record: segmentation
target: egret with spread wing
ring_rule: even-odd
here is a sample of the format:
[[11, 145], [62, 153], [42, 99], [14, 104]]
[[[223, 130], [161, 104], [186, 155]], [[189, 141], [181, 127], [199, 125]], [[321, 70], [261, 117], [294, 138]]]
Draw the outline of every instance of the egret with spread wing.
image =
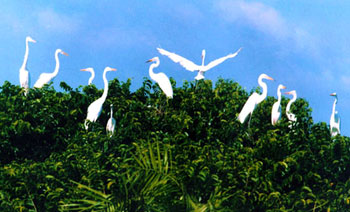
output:
[[26, 47], [25, 51], [24, 60], [22, 65], [19, 71], [19, 78], [21, 87], [25, 89], [25, 94], [27, 94], [30, 86], [30, 75], [27, 69], [27, 63], [29, 52], [29, 47], [28, 43], [31, 42], [36, 43], [36, 41], [30, 37], [28, 35], [26, 38]]
[[104, 88], [103, 95], [98, 99], [89, 105], [88, 110], [87, 116], [86, 120], [84, 124], [86, 130], [88, 130], [88, 125], [87, 120], [89, 120], [91, 122], [95, 122], [100, 115], [102, 111], [102, 106], [105, 101], [107, 97], [108, 91], [108, 82], [106, 78], [106, 73], [109, 71], [116, 71], [116, 69], [108, 67], [107, 66], [104, 70], [103, 74]]
[[191, 72], [198, 71], [198, 73], [195, 79], [198, 80], [204, 79], [204, 72], [205, 72], [214, 67], [218, 65], [228, 59], [234, 57], [240, 52], [242, 48], [241, 48], [237, 51], [226, 56], [215, 60], [206, 65], [204, 65], [205, 55], [205, 50], [202, 50], [202, 65], [198, 65], [187, 59], [174, 53], [170, 52], [160, 48], [157, 48], [160, 54], [164, 55], [168, 57], [176, 63], [178, 63], [186, 69]]
[[340, 134], [340, 116], [338, 115], [338, 111], [335, 110], [338, 99], [337, 96], [337, 94], [335, 93], [330, 94], [330, 95], [335, 97], [335, 102], [334, 100], [332, 112], [330, 119], [330, 128], [331, 136], [335, 136], [339, 134]]
[[275, 125], [277, 123], [281, 116], [281, 89], [286, 89], [286, 87], [284, 85], [280, 84], [277, 89], [277, 94], [278, 98], [277, 102], [274, 103], [272, 108], [271, 117], [271, 121], [272, 125]]
[[162, 90], [166, 95], [169, 98], [173, 98], [173, 91], [169, 78], [163, 73], [162, 72], [158, 73], [154, 73], [153, 70], [155, 68], [159, 66], [160, 62], [159, 58], [157, 57], [155, 57], [145, 62], [154, 62], [155, 60], [155, 63], [152, 63], [149, 68], [149, 74], [152, 80], [156, 81]]
[[88, 81], [88, 85], [90, 85], [91, 84], [93, 79], [94, 79], [95, 75], [94, 69], [90, 67], [90, 68], [81, 69], [81, 71], [86, 71], [91, 73], [91, 75]]
[[59, 70], [60, 64], [58, 56], [58, 54], [62, 54], [68, 56], [68, 54], [64, 52], [60, 49], [57, 49], [55, 53], [55, 57], [56, 65], [53, 73], [42, 73], [39, 77], [39, 78], [34, 85], [34, 87], [39, 88], [43, 87], [44, 85], [48, 83], [52, 80], [57, 76]]
[[262, 94], [259, 94], [255, 92], [249, 97], [240, 113], [238, 117], [238, 120], [242, 123], [244, 123], [249, 114], [250, 116], [248, 127], [249, 125], [250, 127], [250, 122], [252, 114], [256, 106], [261, 102], [267, 97], [267, 87], [266, 83], [261, 80], [265, 79], [270, 80], [274, 80], [274, 79], [265, 74], [261, 74], [258, 79], [258, 84], [262, 87], [263, 91]]

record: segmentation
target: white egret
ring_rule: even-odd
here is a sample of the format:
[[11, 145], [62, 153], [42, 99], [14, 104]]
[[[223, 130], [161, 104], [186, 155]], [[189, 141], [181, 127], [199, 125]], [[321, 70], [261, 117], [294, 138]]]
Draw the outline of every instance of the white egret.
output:
[[84, 68], [86, 69], [81, 69], [81, 71], [86, 71], [91, 73], [91, 76], [88, 81], [88, 85], [90, 85], [91, 84], [93, 79], [94, 79], [95, 75], [94, 69], [92, 68]]
[[338, 100], [336, 92], [329, 95], [336, 97], [335, 98], [335, 102], [334, 100], [332, 112], [330, 119], [330, 128], [331, 136], [335, 136], [339, 134], [340, 134], [340, 115], [339, 117], [338, 112], [335, 108]]
[[108, 134], [111, 138], [113, 136], [115, 129], [116, 125], [116, 121], [113, 117], [113, 104], [111, 104], [110, 107], [111, 112], [110, 113], [110, 117], [107, 123], [106, 128], [107, 136]]
[[200, 65], [195, 64], [191, 61], [183, 57], [171, 52], [169, 52], [163, 49], [159, 48], [157, 48], [160, 54], [164, 55], [168, 57], [176, 63], [178, 63], [186, 69], [191, 72], [198, 71], [198, 73], [195, 79], [198, 80], [204, 79], [204, 72], [205, 72], [221, 63], [225, 61], [226, 59], [235, 57], [241, 50], [243, 48], [241, 48], [237, 51], [226, 56], [215, 60], [206, 65], [204, 65], [205, 55], [205, 50], [202, 50], [202, 64]]
[[31, 42], [36, 43], [36, 41], [29, 36], [27, 36], [26, 39], [26, 47], [25, 51], [24, 60], [22, 65], [19, 71], [19, 78], [21, 87], [25, 89], [25, 94], [27, 94], [28, 90], [28, 89], [30, 86], [30, 75], [28, 71], [26, 65], [27, 67], [27, 63], [29, 52], [29, 47], [28, 43]]
[[116, 71], [116, 69], [114, 68], [106, 67], [103, 72], [104, 88], [103, 95], [98, 99], [89, 105], [88, 110], [87, 116], [86, 120], [84, 124], [86, 130], [88, 129], [87, 120], [88, 120], [91, 122], [95, 122], [100, 115], [102, 111], [102, 106], [106, 99], [108, 92], [108, 82], [106, 78], [106, 73], [109, 71]]
[[290, 110], [291, 104], [296, 101], [297, 97], [297, 94], [295, 90], [291, 90], [293, 91], [285, 92], [285, 94], [293, 95], [291, 96], [293, 96], [291, 100], [288, 103], [286, 107], [286, 115], [289, 121], [294, 122], [298, 119], [296, 118], [295, 114], [291, 113]]
[[52, 80], [57, 76], [59, 70], [60, 64], [58, 56], [58, 54], [62, 54], [68, 56], [68, 54], [64, 52], [60, 49], [57, 49], [55, 53], [55, 57], [56, 65], [53, 73], [44, 73], [40, 74], [39, 78], [34, 85], [34, 87], [39, 88], [43, 87], [44, 85], [48, 83]]
[[284, 85], [280, 84], [277, 89], [277, 94], [278, 98], [277, 102], [274, 103], [272, 108], [271, 117], [271, 121], [272, 125], [275, 125], [280, 118], [281, 116], [281, 89], [286, 89], [286, 87]]
[[261, 86], [263, 90], [262, 94], [259, 94], [255, 92], [249, 97], [240, 113], [238, 117], [238, 120], [242, 123], [244, 123], [248, 115], [250, 115], [250, 116], [248, 127], [250, 124], [250, 120], [253, 112], [256, 106], [261, 102], [267, 97], [267, 87], [266, 83], [261, 80], [265, 79], [270, 80], [274, 80], [274, 79], [265, 74], [261, 74], [258, 79], [258, 84]]
[[159, 66], [160, 62], [159, 58], [157, 57], [155, 57], [145, 62], [154, 62], [155, 60], [155, 63], [152, 63], [149, 68], [149, 74], [152, 80], [156, 81], [162, 90], [166, 95], [169, 98], [173, 98], [173, 91], [169, 78], [163, 73], [162, 72], [158, 73], [154, 73], [153, 70], [155, 68]]

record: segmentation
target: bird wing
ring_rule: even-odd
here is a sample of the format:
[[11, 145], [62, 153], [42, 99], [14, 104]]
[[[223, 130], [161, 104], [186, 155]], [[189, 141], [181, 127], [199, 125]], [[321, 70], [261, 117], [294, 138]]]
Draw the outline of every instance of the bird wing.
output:
[[245, 121], [249, 114], [252, 114], [257, 104], [257, 99], [259, 98], [259, 94], [255, 93], [253, 93], [248, 99], [244, 105], [238, 117], [239, 120], [242, 124]]
[[157, 82], [162, 90], [166, 95], [168, 98], [172, 98], [173, 96], [173, 90], [169, 79], [163, 72], [157, 74]]
[[183, 57], [171, 52], [169, 52], [163, 49], [159, 48], [156, 49], [160, 52], [159, 53], [168, 57], [176, 63], [178, 63], [182, 66], [189, 71], [193, 72], [194, 71], [200, 70], [200, 66], [199, 66], [195, 64], [191, 61]]
[[202, 71], [207, 71], [212, 68], [225, 61], [226, 59], [235, 57], [241, 50], [242, 48], [239, 49], [239, 50], [234, 53], [232, 53], [228, 55], [215, 60], [211, 62], [204, 67]]

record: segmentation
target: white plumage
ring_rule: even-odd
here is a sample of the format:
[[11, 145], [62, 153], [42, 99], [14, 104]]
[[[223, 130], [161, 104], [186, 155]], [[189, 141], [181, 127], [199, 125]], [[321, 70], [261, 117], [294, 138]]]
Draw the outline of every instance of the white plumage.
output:
[[106, 99], [108, 92], [108, 82], [106, 78], [106, 73], [109, 71], [116, 71], [116, 69], [108, 67], [107, 66], [104, 70], [103, 74], [104, 86], [104, 91], [102, 96], [89, 105], [88, 110], [87, 116], [86, 120], [84, 124], [86, 130], [88, 129], [88, 125], [87, 120], [88, 120], [91, 122], [95, 122], [100, 115], [102, 111], [102, 106]]
[[157, 48], [160, 54], [164, 55], [168, 57], [176, 63], [178, 63], [186, 69], [191, 72], [198, 71], [198, 73], [195, 79], [198, 80], [204, 79], [204, 72], [205, 72], [214, 67], [218, 65], [228, 59], [234, 57], [240, 52], [242, 48], [241, 48], [237, 51], [228, 55], [215, 60], [206, 65], [204, 65], [205, 55], [205, 50], [202, 50], [202, 65], [198, 65], [187, 59], [174, 53], [165, 50], [160, 48]]
[[107, 123], [106, 128], [107, 136], [108, 134], [111, 138], [114, 134], [114, 133], [116, 125], [116, 121], [113, 117], [113, 104], [111, 104], [110, 107], [111, 111], [110, 113], [110, 117]]
[[27, 69], [27, 63], [29, 52], [29, 47], [28, 43], [31, 42], [36, 43], [36, 41], [30, 37], [28, 35], [26, 38], [26, 47], [23, 64], [22, 65], [19, 71], [19, 78], [21, 87], [25, 89], [25, 94], [27, 94], [30, 86], [30, 75], [28, 70]]
[[88, 85], [90, 85], [92, 82], [95, 76], [95, 73], [93, 68], [87, 68], [85, 69], [81, 69], [81, 71], [86, 71], [91, 73], [91, 75], [88, 81]]
[[289, 121], [294, 122], [298, 119], [296, 118], [295, 114], [291, 113], [290, 110], [291, 104], [296, 101], [297, 97], [297, 94], [295, 90], [294, 90], [284, 93], [287, 94], [293, 95], [292, 99], [289, 101], [286, 107], [286, 115]]
[[60, 64], [58, 56], [58, 54], [62, 54], [68, 56], [68, 54], [64, 52], [60, 49], [57, 49], [55, 53], [55, 57], [56, 65], [53, 73], [42, 73], [39, 77], [39, 78], [34, 85], [34, 87], [39, 88], [43, 87], [44, 85], [48, 83], [52, 80], [57, 76], [59, 70]]
[[157, 57], [155, 57], [145, 62], [153, 62], [155, 61], [157, 63], [152, 63], [149, 68], [149, 74], [152, 80], [156, 81], [162, 90], [166, 95], [169, 98], [173, 98], [173, 91], [169, 78], [163, 73], [162, 72], [158, 73], [154, 73], [153, 70], [155, 68], [159, 66], [160, 62], [159, 58]]
[[[272, 80], [274, 79], [265, 74], [261, 74], [258, 79], [258, 84], [262, 87], [263, 91], [261, 95], [255, 92], [249, 97], [242, 109], [238, 117], [238, 120], [242, 123], [244, 123], [249, 114], [250, 115], [250, 119], [256, 106], [266, 98], [267, 94], [267, 85], [261, 80], [265, 79]], [[249, 119], [249, 123], [250, 125], [250, 121]]]
[[275, 125], [277, 123], [281, 116], [281, 104], [280, 106], [281, 100], [281, 89], [285, 89], [286, 87], [281, 84], [280, 84], [277, 89], [277, 94], [278, 98], [277, 102], [274, 103], [272, 108], [271, 117], [271, 121], [272, 125]]
[[340, 116], [338, 115], [338, 111], [336, 111], [336, 105], [338, 100], [337, 95], [336, 93], [329, 94], [335, 97], [335, 100], [333, 104], [332, 113], [330, 119], [330, 128], [331, 136], [335, 136], [339, 134], [340, 134]]

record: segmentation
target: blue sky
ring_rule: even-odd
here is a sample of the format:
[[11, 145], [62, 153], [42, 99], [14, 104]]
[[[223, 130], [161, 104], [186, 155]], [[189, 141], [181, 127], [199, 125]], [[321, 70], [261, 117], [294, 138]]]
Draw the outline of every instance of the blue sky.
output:
[[25, 38], [28, 34], [38, 42], [30, 45], [28, 65], [32, 80], [31, 87], [42, 72], [52, 72], [55, 66], [54, 51], [59, 48], [68, 53], [68, 57], [60, 56], [61, 69], [54, 81], [54, 86], [59, 89], [59, 82], [64, 81], [74, 88], [88, 83], [89, 74], [78, 70], [82, 68], [93, 67], [96, 73], [94, 83], [98, 88], [103, 88], [102, 73], [105, 66], [110, 66], [119, 69], [106, 75], [109, 80], [116, 77], [124, 82], [131, 77], [133, 89], [140, 87], [144, 77], [148, 77], [148, 64], [144, 61], [158, 55], [161, 63], [157, 71], [161, 71], [174, 78], [179, 85], [185, 80], [193, 80], [196, 74], [187, 71], [167, 58], [158, 54], [155, 48], [160, 47], [179, 54], [197, 63], [201, 62], [201, 50], [206, 49], [206, 63], [233, 52], [243, 46], [243, 50], [234, 58], [228, 60], [206, 73], [206, 79], [215, 80], [219, 77], [235, 80], [249, 91], [257, 85], [257, 77], [263, 72], [277, 79], [275, 83], [268, 82], [269, 96], [276, 96], [276, 90], [279, 83], [284, 84], [288, 90], [296, 90], [299, 97], [306, 98], [313, 110], [312, 114], [315, 122], [323, 121], [328, 123], [331, 114], [333, 98], [328, 95], [333, 92], [337, 92], [339, 100], [337, 107], [342, 120], [342, 134], [350, 137], [350, 95], [348, 89], [350, 85], [350, 1], [325, 0], [321, 2], [313, 0], [300, 0], [286, 1], [274, 0], [264, 1], [224, 0], [211, 1], [207, 0], [196, 1], [184, 0], [173, 1], [101, 0], [97, 1], [85, 0], [38, 1], [20, 0], [2, 2], [0, 17], [0, 85], [6, 80], [19, 85], [19, 69], [22, 63], [25, 49]]

